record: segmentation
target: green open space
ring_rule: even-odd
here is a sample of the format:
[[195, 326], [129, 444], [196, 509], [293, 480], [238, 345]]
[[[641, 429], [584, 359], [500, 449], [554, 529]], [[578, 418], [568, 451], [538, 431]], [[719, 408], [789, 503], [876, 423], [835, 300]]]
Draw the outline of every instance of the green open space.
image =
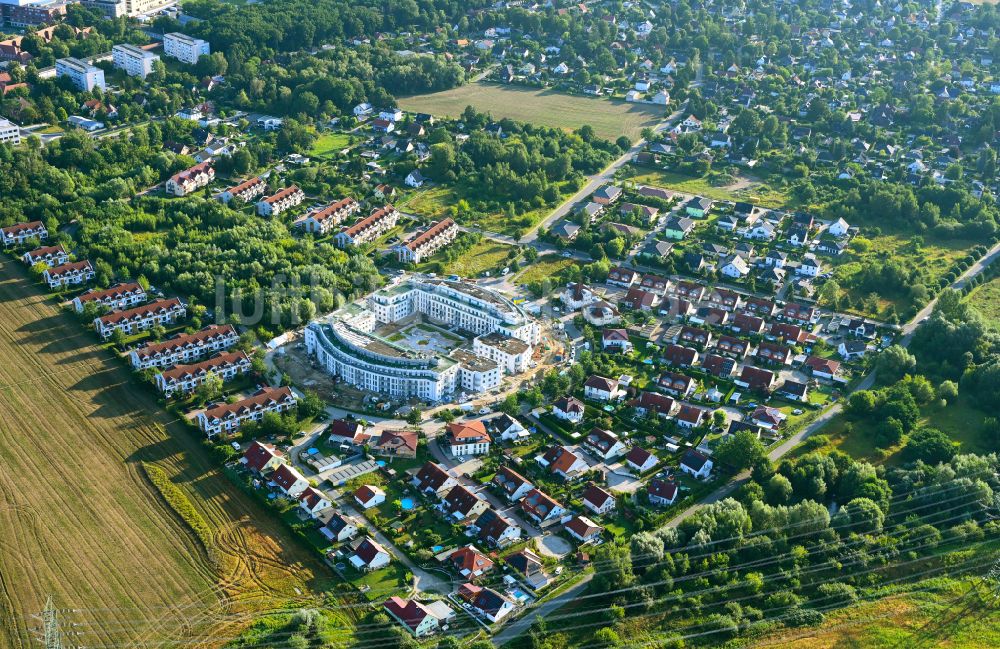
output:
[[892, 259], [917, 268], [924, 274], [926, 284], [932, 291], [936, 289], [938, 282], [978, 243], [967, 239], [950, 239], [924, 243], [917, 247], [911, 243], [912, 235], [905, 233], [883, 233], [878, 235], [864, 238], [870, 243], [865, 251], [858, 252], [856, 247], [836, 261], [826, 258], [827, 262], [833, 264], [833, 277], [848, 294], [853, 308], [846, 310], [877, 317], [891, 306], [899, 314], [903, 314], [914, 304], [912, 296], [907, 292], [889, 295], [882, 293], [876, 296], [877, 309], [866, 303], [871, 294], [855, 286], [854, 276], [860, 273], [870, 264], [877, 260]]
[[558, 255], [545, 255], [538, 258], [523, 270], [518, 273], [514, 280], [517, 284], [524, 285], [547, 280], [554, 280], [558, 274], [567, 268], [574, 265], [576, 261], [572, 259], [564, 258]]
[[795, 204], [784, 190], [774, 187], [758, 178], [746, 175], [737, 176], [735, 181], [720, 185], [713, 184], [711, 176], [697, 177], [673, 171], [668, 171], [651, 167], [630, 167], [624, 178], [637, 183], [660, 187], [686, 193], [698, 195], [715, 200], [744, 201], [768, 208], [790, 208]]
[[325, 132], [316, 139], [310, 152], [314, 156], [323, 156], [334, 155], [351, 144], [351, 137], [349, 134], [336, 132]]
[[988, 326], [995, 330], [1000, 330], [1000, 278], [995, 278], [974, 289], [966, 299], [977, 312], [982, 315]]
[[544, 126], [572, 131], [586, 125], [591, 126], [599, 137], [611, 140], [623, 135], [634, 141], [639, 139], [642, 129], [655, 126], [664, 116], [665, 107], [624, 102], [594, 97], [574, 96], [552, 90], [502, 85], [485, 82], [476, 82], [445, 91], [401, 98], [398, 105], [405, 110], [428, 113], [442, 117], [458, 117], [469, 104], [479, 111], [491, 113], [495, 118], [509, 118]]

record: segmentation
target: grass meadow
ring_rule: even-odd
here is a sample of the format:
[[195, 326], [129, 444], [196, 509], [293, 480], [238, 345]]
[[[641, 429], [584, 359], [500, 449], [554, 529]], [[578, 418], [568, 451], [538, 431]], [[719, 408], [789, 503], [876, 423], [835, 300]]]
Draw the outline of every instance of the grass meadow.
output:
[[635, 141], [639, 139], [642, 129], [656, 125], [664, 115], [664, 107], [615, 101], [596, 97], [573, 96], [551, 90], [475, 82], [445, 91], [398, 99], [403, 110], [429, 113], [441, 117], [457, 117], [469, 104], [481, 112], [489, 112], [496, 118], [509, 118], [539, 125], [572, 131], [584, 125], [590, 125], [598, 136], [612, 140], [624, 135]]

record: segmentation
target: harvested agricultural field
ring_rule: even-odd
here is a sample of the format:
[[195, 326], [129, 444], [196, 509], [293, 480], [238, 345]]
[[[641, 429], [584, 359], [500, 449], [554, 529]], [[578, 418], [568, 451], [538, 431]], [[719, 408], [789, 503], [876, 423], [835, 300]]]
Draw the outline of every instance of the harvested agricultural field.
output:
[[441, 117], [455, 117], [460, 115], [467, 106], [472, 105], [477, 111], [490, 113], [496, 118], [509, 118], [539, 125], [572, 131], [584, 125], [590, 125], [599, 137], [612, 140], [622, 135], [629, 137], [633, 142], [639, 139], [642, 128], [655, 126], [665, 116], [665, 106], [631, 103], [595, 97], [574, 96], [546, 89], [501, 85], [493, 83], [475, 82], [444, 91], [398, 99], [399, 106], [405, 110], [432, 114]]
[[[5, 256], [0, 257], [0, 486], [0, 647], [39, 647], [33, 631], [40, 623], [31, 616], [42, 609], [49, 594], [59, 609], [74, 609], [60, 616], [74, 646], [144, 646], [183, 638], [194, 646], [217, 646], [247, 626], [253, 613], [310, 601], [333, 580], [328, 569], [294, 540], [283, 525], [224, 476], [195, 433], [160, 407], [149, 389], [139, 383], [122, 362], [96, 344], [93, 334], [44, 294], [20, 264]], [[160, 468], [196, 508], [213, 536], [212, 558], [192, 529], [145, 476], [143, 461]]]

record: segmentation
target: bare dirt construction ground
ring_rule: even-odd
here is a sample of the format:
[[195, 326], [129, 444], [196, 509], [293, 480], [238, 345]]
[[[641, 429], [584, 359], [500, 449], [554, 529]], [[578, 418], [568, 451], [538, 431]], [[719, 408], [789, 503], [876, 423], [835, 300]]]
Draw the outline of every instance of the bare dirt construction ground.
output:
[[[95, 345], [93, 335], [44, 295], [20, 264], [0, 256], [0, 648], [38, 647], [33, 631], [40, 623], [32, 617], [52, 594], [58, 608], [76, 610], [61, 615], [68, 642], [74, 646], [138, 647], [183, 639], [194, 646], [219, 646], [248, 623], [248, 614], [301, 602], [328, 585], [329, 571], [292, 539], [278, 520], [224, 477], [194, 434], [160, 408], [146, 387], [139, 384], [122, 362]], [[179, 516], [169, 508], [142, 473], [143, 460], [162, 468], [189, 498], [214, 531], [214, 562]]]

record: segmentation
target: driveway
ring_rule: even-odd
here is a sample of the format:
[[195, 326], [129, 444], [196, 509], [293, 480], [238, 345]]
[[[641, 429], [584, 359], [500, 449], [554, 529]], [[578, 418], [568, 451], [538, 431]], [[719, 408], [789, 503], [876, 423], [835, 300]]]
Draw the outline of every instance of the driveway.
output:
[[566, 540], [550, 532], [543, 535], [537, 545], [540, 553], [553, 558], [561, 558], [572, 552], [573, 546]]

